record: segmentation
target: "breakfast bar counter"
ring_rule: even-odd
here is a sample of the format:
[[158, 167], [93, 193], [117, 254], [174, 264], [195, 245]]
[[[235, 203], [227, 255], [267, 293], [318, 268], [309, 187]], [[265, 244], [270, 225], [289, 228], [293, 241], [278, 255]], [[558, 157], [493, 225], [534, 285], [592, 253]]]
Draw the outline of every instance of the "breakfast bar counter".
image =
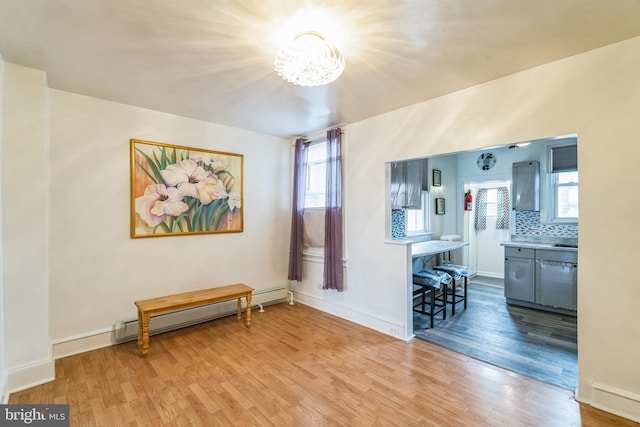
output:
[[427, 241], [412, 243], [412, 258], [415, 258], [423, 256], [428, 256], [452, 251], [469, 245], [468, 242], [451, 241], [437, 240], [431, 240]]

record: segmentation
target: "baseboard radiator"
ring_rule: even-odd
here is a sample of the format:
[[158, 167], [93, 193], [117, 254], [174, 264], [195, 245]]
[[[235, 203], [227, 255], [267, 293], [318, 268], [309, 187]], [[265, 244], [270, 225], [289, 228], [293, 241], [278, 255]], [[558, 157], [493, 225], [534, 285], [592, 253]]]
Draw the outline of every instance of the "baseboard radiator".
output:
[[[208, 305], [152, 317], [149, 329], [149, 335], [153, 335], [178, 329], [236, 314], [237, 306], [237, 302], [233, 300]], [[287, 301], [287, 289], [283, 287], [263, 290], [253, 292], [252, 303], [252, 310], [261, 306], [267, 306]], [[138, 319], [118, 322], [114, 327], [113, 342], [120, 343], [136, 340], [138, 332]]]

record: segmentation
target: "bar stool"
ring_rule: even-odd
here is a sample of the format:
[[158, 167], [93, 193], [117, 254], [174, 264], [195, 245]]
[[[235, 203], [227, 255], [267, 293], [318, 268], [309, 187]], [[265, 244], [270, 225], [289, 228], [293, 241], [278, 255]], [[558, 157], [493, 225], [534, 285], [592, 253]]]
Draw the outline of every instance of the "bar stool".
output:
[[[434, 319], [437, 314], [443, 312], [443, 320], [446, 320], [446, 314], [447, 288], [452, 281], [452, 277], [447, 272], [426, 269], [413, 273], [413, 297], [420, 296], [420, 300], [413, 304], [413, 311], [430, 316], [430, 327], [434, 328]], [[442, 304], [438, 304], [438, 292], [443, 294]], [[429, 310], [426, 309], [426, 299], [428, 295], [429, 301]]]
[[[462, 302], [465, 310], [467, 307], [467, 293], [469, 272], [468, 267], [449, 263], [444, 263], [444, 264], [434, 267], [435, 270], [448, 273], [453, 279], [451, 285], [451, 292], [444, 293], [445, 307], [447, 302], [452, 305], [452, 315], [455, 315], [456, 304]], [[457, 281], [464, 278], [463, 285], [462, 294], [458, 293]], [[449, 295], [452, 299], [448, 299]]]

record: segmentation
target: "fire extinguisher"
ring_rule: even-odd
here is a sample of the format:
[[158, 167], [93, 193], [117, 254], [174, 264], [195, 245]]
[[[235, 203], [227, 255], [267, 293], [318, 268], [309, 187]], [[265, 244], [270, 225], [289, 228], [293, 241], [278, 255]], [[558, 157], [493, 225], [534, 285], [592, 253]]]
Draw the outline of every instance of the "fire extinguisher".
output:
[[471, 211], [472, 209], [472, 197], [471, 190], [469, 190], [465, 193], [464, 200], [464, 210], [467, 211]]

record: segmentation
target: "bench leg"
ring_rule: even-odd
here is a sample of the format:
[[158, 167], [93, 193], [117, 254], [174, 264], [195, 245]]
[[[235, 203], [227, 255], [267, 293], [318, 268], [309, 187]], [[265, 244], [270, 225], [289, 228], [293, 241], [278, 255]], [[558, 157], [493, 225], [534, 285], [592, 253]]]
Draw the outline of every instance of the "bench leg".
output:
[[251, 305], [252, 295], [250, 291], [246, 296], [247, 308], [247, 315], [246, 324], [247, 328], [250, 328], [251, 324]]
[[138, 334], [137, 343], [138, 347], [142, 347], [143, 335], [143, 320], [142, 313], [139, 309], [138, 312]]
[[241, 312], [241, 298], [238, 298], [237, 301], [237, 320], [241, 320], [242, 317]]
[[149, 331], [150, 315], [146, 313], [143, 313], [142, 316], [142, 353], [144, 357], [148, 354], [149, 344]]

